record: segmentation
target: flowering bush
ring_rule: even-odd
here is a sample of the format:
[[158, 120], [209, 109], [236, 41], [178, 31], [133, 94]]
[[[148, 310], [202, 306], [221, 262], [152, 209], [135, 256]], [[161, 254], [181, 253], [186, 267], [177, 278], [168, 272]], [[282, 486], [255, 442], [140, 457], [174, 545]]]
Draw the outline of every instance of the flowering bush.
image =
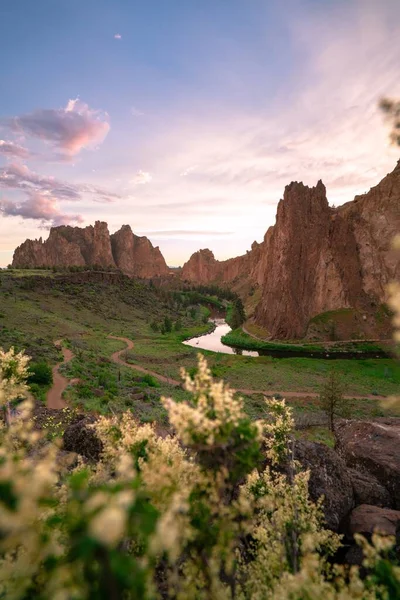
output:
[[[393, 598], [400, 591], [400, 571], [385, 558], [394, 541], [376, 537], [372, 546], [362, 539], [368, 573], [362, 580], [357, 569], [332, 566], [328, 559], [340, 545], [340, 537], [324, 528], [321, 504], [311, 502], [308, 496], [308, 473], [301, 471], [291, 455], [291, 431], [293, 423], [290, 410], [283, 401], [273, 400], [266, 404], [266, 420], [253, 423], [246, 415], [242, 403], [224, 383], [213, 381], [204, 358], [199, 357], [199, 367], [193, 379], [183, 372], [184, 384], [193, 401], [178, 403], [170, 398], [163, 399], [174, 433], [161, 438], [152, 425], [139, 425], [131, 413], [100, 419], [93, 426], [103, 445], [102, 457], [98, 463], [72, 462], [69, 467], [59, 460], [60, 442], [43, 439], [33, 427], [29, 402], [23, 405], [19, 417], [0, 427], [0, 598], [11, 600], [34, 598], [58, 600], [77, 599], [242, 599], [302, 599]], [[3, 405], [23, 391], [27, 359], [22, 355], [1, 354], [0, 368]]]

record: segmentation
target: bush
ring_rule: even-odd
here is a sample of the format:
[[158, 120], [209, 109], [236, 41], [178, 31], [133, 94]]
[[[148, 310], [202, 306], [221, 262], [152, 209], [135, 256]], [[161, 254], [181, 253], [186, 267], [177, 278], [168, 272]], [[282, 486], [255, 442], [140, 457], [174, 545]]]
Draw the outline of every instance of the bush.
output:
[[[61, 464], [58, 447], [36, 438], [28, 406], [8, 427], [0, 427], [1, 460], [0, 465], [0, 598], [35, 598], [130, 599], [235, 600], [329, 598], [333, 600], [357, 598], [398, 598], [400, 590], [400, 573], [392, 550], [393, 540], [374, 536], [372, 546], [359, 537], [369, 562], [362, 578], [357, 567], [329, 566], [329, 559], [340, 547], [340, 537], [324, 528], [321, 503], [314, 504], [308, 497], [308, 472], [301, 471], [291, 455], [293, 419], [284, 401], [266, 400], [266, 420], [254, 422], [245, 414], [242, 400], [223, 384], [214, 384], [204, 358], [200, 358], [195, 379], [183, 372], [185, 388], [192, 400], [177, 402], [170, 398], [161, 399], [176, 435], [161, 437], [150, 424], [140, 425], [131, 412], [86, 424], [100, 453], [79, 461], [72, 470]], [[14, 390], [14, 371], [24, 378], [24, 365], [14, 370], [22, 358], [4, 354], [5, 368], [0, 364], [0, 385], [5, 381], [6, 401], [21, 393], [23, 382]], [[78, 435], [69, 428], [72, 443]]]
[[50, 386], [53, 382], [53, 376], [51, 367], [44, 361], [30, 363], [28, 370], [28, 375], [27, 382], [29, 385], [34, 384], [45, 386]]
[[160, 385], [156, 378], [149, 374], [147, 374], [143, 376], [142, 381], [144, 383], [148, 386], [151, 387], [160, 387]]

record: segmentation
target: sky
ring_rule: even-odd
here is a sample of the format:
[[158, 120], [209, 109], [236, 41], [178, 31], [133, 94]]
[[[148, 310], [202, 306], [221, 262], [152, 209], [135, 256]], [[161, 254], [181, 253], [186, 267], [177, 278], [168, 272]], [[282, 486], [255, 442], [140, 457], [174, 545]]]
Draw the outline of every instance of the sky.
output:
[[245, 253], [254, 240], [261, 241], [268, 227], [274, 224], [277, 204], [282, 197], [285, 185], [297, 180], [314, 186], [320, 178], [326, 184], [329, 203], [337, 206], [367, 191], [395, 167], [400, 152], [389, 143], [389, 127], [377, 107], [381, 96], [400, 98], [400, 0], [125, 0], [0, 0], [0, 267], [11, 263], [14, 248], [28, 238], [47, 238], [49, 227], [65, 224], [85, 226], [104, 219], [113, 233], [125, 223], [160, 247], [169, 266], [180, 266], [197, 249], [209, 247], [219, 260]]

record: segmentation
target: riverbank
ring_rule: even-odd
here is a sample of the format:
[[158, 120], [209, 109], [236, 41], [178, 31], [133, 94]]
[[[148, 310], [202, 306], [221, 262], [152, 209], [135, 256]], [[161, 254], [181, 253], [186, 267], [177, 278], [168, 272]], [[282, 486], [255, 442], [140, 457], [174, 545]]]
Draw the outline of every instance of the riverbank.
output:
[[375, 341], [353, 341], [318, 343], [290, 343], [275, 341], [264, 341], [258, 338], [252, 336], [240, 329], [227, 332], [221, 339], [222, 343], [234, 348], [256, 351], [261, 355], [268, 355], [275, 358], [298, 357], [328, 359], [347, 359], [390, 358], [393, 354], [393, 343], [386, 341], [379, 342]]

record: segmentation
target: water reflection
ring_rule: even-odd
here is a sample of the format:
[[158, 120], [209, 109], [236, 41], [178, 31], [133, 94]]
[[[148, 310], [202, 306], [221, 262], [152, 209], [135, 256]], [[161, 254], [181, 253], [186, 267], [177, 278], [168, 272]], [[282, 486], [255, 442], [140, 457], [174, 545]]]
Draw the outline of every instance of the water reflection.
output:
[[231, 329], [224, 319], [213, 319], [216, 326], [213, 332], [199, 337], [192, 338], [183, 342], [184, 344], [196, 348], [229, 354], [234, 354], [246, 356], [259, 356], [258, 352], [254, 351], [248, 351], [237, 348], [233, 348], [222, 343], [220, 338], [228, 333]]

